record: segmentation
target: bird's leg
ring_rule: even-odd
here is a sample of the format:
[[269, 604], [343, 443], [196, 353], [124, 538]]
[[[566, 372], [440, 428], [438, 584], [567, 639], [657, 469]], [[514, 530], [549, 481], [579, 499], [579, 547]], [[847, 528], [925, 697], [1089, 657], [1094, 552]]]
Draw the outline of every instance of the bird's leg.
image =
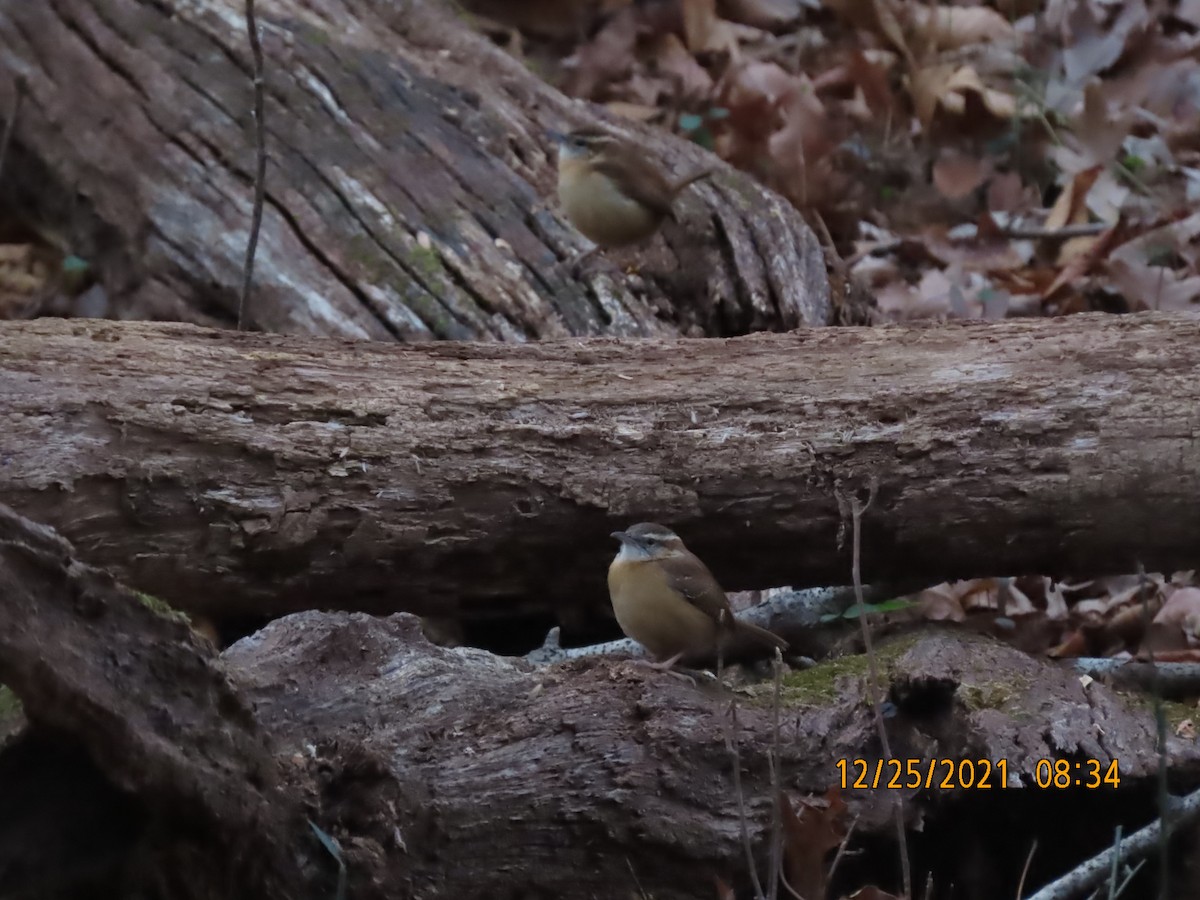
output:
[[683, 671], [672, 668], [683, 656], [685, 652], [681, 651], [666, 660], [646, 663], [650, 668], [662, 672], [690, 683], [694, 687], [699, 686], [696, 678]]
[[673, 666], [683, 657], [684, 653], [680, 651], [665, 661], [653, 662], [649, 664], [651, 668], [661, 671], [670, 671]]

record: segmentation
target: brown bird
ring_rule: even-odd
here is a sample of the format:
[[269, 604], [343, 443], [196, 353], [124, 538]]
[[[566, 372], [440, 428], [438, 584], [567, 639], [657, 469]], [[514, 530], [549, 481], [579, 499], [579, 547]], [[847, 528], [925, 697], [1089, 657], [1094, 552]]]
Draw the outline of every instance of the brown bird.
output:
[[734, 618], [725, 593], [704, 563], [686, 548], [681, 539], [667, 527], [652, 523], [641, 523], [610, 535], [621, 542], [621, 548], [609, 567], [608, 580], [611, 601], [618, 623], [626, 635], [644, 646], [658, 661], [655, 667], [667, 669], [681, 658], [712, 656], [717, 649], [718, 643], [738, 634], [785, 651], [789, 644], [770, 631]]
[[599, 129], [580, 129], [559, 137], [558, 194], [561, 206], [570, 222], [582, 233], [600, 247], [621, 247], [650, 238], [668, 216], [674, 218], [673, 203], [678, 194], [690, 184], [714, 173], [710, 168], [676, 181], [670, 181], [657, 163], [648, 158], [644, 148], [625, 143]]

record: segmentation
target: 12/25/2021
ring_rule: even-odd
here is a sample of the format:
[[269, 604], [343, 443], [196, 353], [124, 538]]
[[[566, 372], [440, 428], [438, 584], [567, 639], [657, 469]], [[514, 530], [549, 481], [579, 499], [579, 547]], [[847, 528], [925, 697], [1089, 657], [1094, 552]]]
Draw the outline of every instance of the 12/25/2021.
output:
[[[885, 788], [890, 789], [991, 789], [1022, 785], [1022, 780], [1009, 781], [1010, 764], [1008, 760], [969, 759], [957, 760], [946, 758], [923, 759], [919, 758], [876, 760], [842, 758], [836, 761], [841, 789]], [[1120, 786], [1119, 761], [1048, 759], [1039, 759], [1034, 765], [1032, 786], [1044, 789], [1079, 787], [1090, 789]]]

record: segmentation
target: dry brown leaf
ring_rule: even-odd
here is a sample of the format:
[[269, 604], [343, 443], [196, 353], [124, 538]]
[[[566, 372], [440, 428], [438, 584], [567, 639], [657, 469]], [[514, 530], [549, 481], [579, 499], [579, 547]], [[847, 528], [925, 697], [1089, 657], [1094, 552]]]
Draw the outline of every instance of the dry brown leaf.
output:
[[688, 100], [705, 100], [713, 94], [714, 84], [710, 75], [697, 61], [676, 34], [668, 33], [657, 38], [653, 43], [650, 55], [658, 71], [671, 77], [678, 89], [676, 96]]
[[707, 48], [717, 26], [716, 0], [680, 0], [680, 6], [683, 22], [684, 41], [688, 50], [695, 54]]
[[1070, 224], [1083, 224], [1089, 220], [1085, 198], [1102, 171], [1102, 166], [1094, 165], [1075, 175], [1067, 186], [1061, 191], [1045, 221], [1045, 226], [1048, 231], [1053, 231]]
[[996, 10], [984, 6], [962, 7], [939, 5], [911, 4], [909, 10], [908, 25], [911, 32], [918, 37], [912, 42], [917, 46], [923, 46], [938, 50], [955, 49], [976, 44], [1012, 40], [1015, 36], [1011, 24]]
[[1120, 221], [1095, 239], [1090, 239], [1091, 245], [1087, 252], [1079, 255], [1072, 259], [1063, 267], [1054, 280], [1045, 290], [1042, 295], [1043, 300], [1050, 300], [1061, 290], [1089, 273], [1093, 267], [1105, 258], [1115, 244], [1120, 226]]
[[960, 199], [967, 196], [981, 186], [991, 173], [993, 165], [990, 159], [982, 158], [948, 149], [939, 155], [933, 166], [932, 173], [933, 183], [940, 193], [951, 199]]
[[1067, 48], [1063, 54], [1063, 65], [1068, 83], [1082, 85], [1092, 76], [1102, 73], [1120, 59], [1131, 36], [1151, 26], [1152, 20], [1143, 0], [1125, 0], [1116, 6], [1120, 12], [1111, 24], [1104, 22], [1105, 9], [1102, 5], [1089, 2], [1077, 2], [1070, 4], [1070, 10], [1064, 24], [1063, 41]]
[[1074, 629], [1066, 634], [1059, 644], [1047, 651], [1047, 655], [1052, 658], [1074, 658], [1085, 654], [1088, 649], [1088, 642], [1080, 629]]
[[929, 621], [944, 621], [963, 622], [966, 616], [959, 595], [950, 583], [943, 583], [919, 592], [915, 598], [919, 617]]
[[884, 38], [899, 51], [911, 67], [914, 63], [914, 56], [906, 40], [903, 27], [904, 11], [903, 0], [824, 0], [824, 6], [832, 11], [850, 28], [871, 32]]
[[1014, 98], [1005, 92], [988, 88], [973, 67], [948, 63], [919, 68], [913, 71], [910, 80], [910, 89], [916, 114], [922, 125], [928, 128], [939, 111], [956, 116], [961, 116], [967, 111], [969, 98], [974, 97], [982, 109], [999, 119], [1009, 119], [1015, 114], [1016, 106]]
[[1036, 192], [1026, 188], [1020, 173], [1013, 171], [997, 173], [990, 180], [987, 193], [987, 209], [993, 212], [1017, 212], [1031, 207], [1036, 199]]
[[1200, 588], [1192, 587], [1186, 587], [1175, 590], [1153, 619], [1153, 623], [1170, 625], [1182, 628], [1189, 618], [1195, 618], [1200, 619]]
[[846, 834], [843, 819], [846, 807], [837, 790], [832, 788], [821, 798], [801, 799], [798, 813], [785, 793], [779, 797], [783, 836], [784, 869], [789, 887], [804, 898], [825, 898], [825, 855], [840, 845]]
[[718, 9], [721, 16], [728, 20], [768, 31], [778, 30], [792, 24], [798, 20], [802, 12], [800, 0], [719, 0]]
[[1134, 310], [1179, 311], [1196, 309], [1200, 301], [1200, 275], [1184, 275], [1166, 267], [1141, 264], [1124, 259], [1110, 259], [1105, 263], [1104, 270], [1106, 276]]
[[1128, 108], [1120, 115], [1114, 115], [1107, 100], [1105, 84], [1097, 79], [1089, 83], [1084, 91], [1084, 102], [1079, 116], [1072, 121], [1071, 133], [1077, 145], [1084, 151], [1083, 158], [1088, 165], [1105, 165], [1114, 158], [1129, 132], [1134, 116], [1134, 109]]
[[571, 71], [564, 88], [565, 92], [573, 96], [588, 98], [595, 96], [600, 86], [626, 76], [632, 68], [634, 51], [638, 35], [638, 20], [634, 8], [628, 8], [620, 11], [609, 20], [589, 42], [579, 47], [575, 54], [564, 61], [564, 66]]

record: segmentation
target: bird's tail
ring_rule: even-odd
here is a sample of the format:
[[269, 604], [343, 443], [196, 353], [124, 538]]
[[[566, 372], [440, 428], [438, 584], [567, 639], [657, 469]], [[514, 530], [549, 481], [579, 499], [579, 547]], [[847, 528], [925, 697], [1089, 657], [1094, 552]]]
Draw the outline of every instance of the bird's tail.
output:
[[735, 620], [735, 627], [737, 631], [760, 643], [775, 647], [782, 651], [786, 651], [789, 646], [788, 642], [772, 632], [768, 630], [741, 620]]

